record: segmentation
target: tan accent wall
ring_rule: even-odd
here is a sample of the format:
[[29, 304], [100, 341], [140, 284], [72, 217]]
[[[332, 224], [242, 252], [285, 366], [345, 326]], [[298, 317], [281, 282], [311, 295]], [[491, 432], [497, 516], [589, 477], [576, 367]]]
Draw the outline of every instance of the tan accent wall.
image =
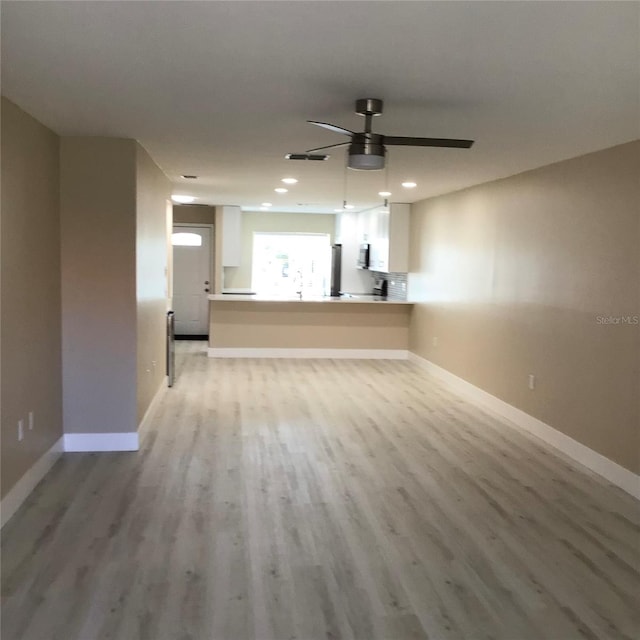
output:
[[166, 373], [166, 317], [168, 292], [167, 283], [168, 266], [167, 245], [167, 201], [170, 197], [171, 186], [170, 182], [144, 149], [137, 143], [136, 149], [136, 265], [137, 321], [137, 424], [139, 424], [157, 391], [164, 382]]
[[223, 286], [227, 288], [251, 288], [252, 268], [253, 238], [254, 232], [307, 233], [321, 233], [330, 235], [333, 243], [335, 228], [335, 214], [300, 214], [294, 213], [242, 212], [242, 243], [241, 266], [237, 267], [225, 267], [224, 272], [224, 281]]
[[[1, 480], [3, 497], [33, 465], [63, 434], [62, 418], [60, 252], [59, 175], [59, 140], [57, 136], [7, 99], [1, 98], [1, 180], [2, 184], [1, 271], [1, 410]], [[24, 440], [18, 443], [17, 426], [19, 418], [24, 420]], [[28, 430], [28, 411], [34, 411], [34, 430]]]
[[[412, 298], [421, 300], [412, 315], [410, 350], [515, 406], [632, 471], [640, 472], [640, 327], [637, 319], [640, 314], [640, 142], [634, 142], [458, 192], [416, 203], [412, 208], [409, 291]], [[528, 389], [528, 374], [536, 375], [535, 390]]]
[[136, 185], [137, 142], [129, 139], [70, 137], [61, 139], [62, 294], [63, 378], [65, 433], [82, 433], [132, 432], [137, 430], [136, 291]]
[[348, 349], [408, 349], [411, 305], [386, 305], [350, 303], [333, 303], [244, 301], [235, 302], [231, 301], [211, 301], [209, 346], [216, 348], [303, 348]]
[[199, 224], [215, 224], [215, 206], [201, 205], [173, 205], [173, 218], [174, 224], [186, 223]]

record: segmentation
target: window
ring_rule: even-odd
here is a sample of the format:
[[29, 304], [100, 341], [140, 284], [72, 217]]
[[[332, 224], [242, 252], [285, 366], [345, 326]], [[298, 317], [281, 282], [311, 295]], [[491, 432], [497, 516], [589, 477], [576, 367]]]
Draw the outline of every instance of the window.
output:
[[172, 246], [202, 246], [202, 236], [196, 233], [182, 232], [177, 232], [172, 234]]
[[255, 232], [253, 238], [252, 288], [256, 293], [263, 295], [289, 297], [301, 294], [307, 296], [321, 296], [326, 294], [330, 287], [331, 251], [329, 234], [286, 233], [288, 234]]

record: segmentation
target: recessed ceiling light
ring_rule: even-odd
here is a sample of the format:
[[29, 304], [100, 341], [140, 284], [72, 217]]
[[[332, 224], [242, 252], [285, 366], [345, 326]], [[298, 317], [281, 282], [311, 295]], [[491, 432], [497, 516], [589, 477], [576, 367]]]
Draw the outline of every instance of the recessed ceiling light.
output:
[[417, 183], [411, 181], [407, 181], [401, 183], [404, 188], [413, 188], [417, 186]]
[[288, 189], [280, 187], [279, 188], [275, 188], [274, 191], [278, 193], [284, 193], [288, 192]]
[[354, 209], [355, 207], [355, 205], [345, 204], [344, 207], [344, 209]]
[[190, 180], [196, 179], [199, 177], [195, 175], [193, 175], [184, 174], [180, 176], [185, 179], [192, 179]]
[[377, 194], [383, 197], [387, 197], [391, 195], [391, 192], [387, 191], [381, 191]]
[[183, 195], [177, 194], [179, 195], [172, 195], [171, 197], [173, 201], [179, 203], [184, 204], [188, 204], [194, 202], [195, 198], [195, 197], [187, 195]]
[[283, 178], [281, 181], [286, 184], [295, 184], [299, 181], [297, 179], [293, 178]]
[[267, 208], [265, 207], [269, 207], [273, 206], [272, 203], [268, 202], [264, 202], [260, 204], [262, 205], [260, 206]]

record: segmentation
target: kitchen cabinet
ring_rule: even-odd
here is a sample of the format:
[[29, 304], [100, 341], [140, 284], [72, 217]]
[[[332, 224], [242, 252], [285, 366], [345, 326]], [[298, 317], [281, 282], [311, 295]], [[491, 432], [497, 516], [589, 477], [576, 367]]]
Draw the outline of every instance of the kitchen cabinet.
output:
[[410, 205], [405, 203], [392, 203], [387, 207], [380, 207], [364, 213], [368, 216], [367, 226], [371, 248], [370, 270], [389, 273], [389, 272], [408, 273], [409, 265], [408, 257], [409, 243]]
[[224, 205], [222, 208], [222, 267], [235, 267], [240, 266], [241, 260], [241, 210], [239, 206]]
[[373, 216], [371, 215], [372, 211], [366, 210], [357, 213], [357, 223], [356, 227], [357, 241], [358, 244], [367, 243], [371, 243], [374, 230], [373, 227]]

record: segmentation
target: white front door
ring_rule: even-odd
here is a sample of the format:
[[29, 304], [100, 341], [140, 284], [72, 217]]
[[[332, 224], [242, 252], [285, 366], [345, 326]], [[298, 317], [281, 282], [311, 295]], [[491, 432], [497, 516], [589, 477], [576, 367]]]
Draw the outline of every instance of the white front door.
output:
[[173, 304], [175, 315], [175, 335], [208, 335], [208, 314], [209, 306], [207, 295], [211, 289], [212, 241], [210, 227], [202, 227], [174, 225], [173, 230]]

